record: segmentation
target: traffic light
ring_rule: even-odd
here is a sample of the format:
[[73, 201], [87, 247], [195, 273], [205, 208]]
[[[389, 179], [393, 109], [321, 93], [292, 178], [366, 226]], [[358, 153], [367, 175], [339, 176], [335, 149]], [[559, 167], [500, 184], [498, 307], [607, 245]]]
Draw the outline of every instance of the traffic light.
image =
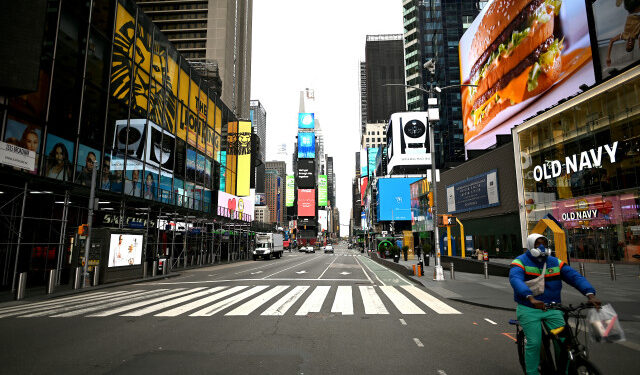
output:
[[83, 236], [87, 236], [88, 234], [88, 226], [87, 224], [83, 224], [78, 227], [78, 235]]
[[431, 211], [431, 209], [434, 205], [433, 196], [433, 192], [429, 192], [428, 195], [428, 201], [429, 211]]
[[456, 221], [456, 217], [449, 215], [438, 215], [437, 220], [437, 225], [440, 227], [444, 227], [451, 226], [455, 225]]

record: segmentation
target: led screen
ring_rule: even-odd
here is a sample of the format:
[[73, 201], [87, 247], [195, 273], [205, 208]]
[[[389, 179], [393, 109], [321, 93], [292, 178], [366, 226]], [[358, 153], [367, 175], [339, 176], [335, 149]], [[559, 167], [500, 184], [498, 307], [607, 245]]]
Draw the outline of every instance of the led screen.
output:
[[482, 149], [495, 144], [495, 136], [499, 134], [510, 134], [510, 129], [541, 111], [554, 105], [560, 100], [581, 92], [579, 87], [584, 84], [591, 85], [595, 83], [595, 79], [585, 1], [544, 1], [538, 6], [528, 6], [529, 1], [493, 0], [486, 5], [462, 37], [459, 44], [460, 58], [461, 83], [475, 85], [476, 87], [462, 87], [462, 96], [464, 140], [467, 148]]
[[295, 199], [295, 191], [294, 193], [295, 185], [295, 177], [292, 175], [287, 175], [286, 178], [286, 207], [293, 207]]
[[314, 113], [299, 113], [298, 116], [298, 128], [303, 129], [314, 129], [315, 124], [314, 117]]
[[298, 216], [315, 217], [315, 189], [298, 189]]
[[376, 160], [378, 153], [379, 149], [377, 148], [368, 148], [368, 175], [371, 176], [375, 174], [376, 168]]
[[143, 241], [143, 235], [119, 234], [111, 234], [109, 252], [108, 267], [116, 267], [137, 265], [141, 264]]
[[298, 133], [298, 158], [306, 158], [315, 159], [315, 133]]
[[410, 184], [420, 179], [418, 178], [379, 178], [377, 181], [378, 186], [377, 209], [378, 221], [411, 221], [411, 203]]
[[313, 159], [299, 159], [297, 165], [298, 169], [297, 174], [297, 179], [296, 184], [298, 188], [315, 188], [315, 163]]
[[325, 175], [319, 175], [318, 178], [318, 206], [323, 207], [327, 206], [327, 176]]

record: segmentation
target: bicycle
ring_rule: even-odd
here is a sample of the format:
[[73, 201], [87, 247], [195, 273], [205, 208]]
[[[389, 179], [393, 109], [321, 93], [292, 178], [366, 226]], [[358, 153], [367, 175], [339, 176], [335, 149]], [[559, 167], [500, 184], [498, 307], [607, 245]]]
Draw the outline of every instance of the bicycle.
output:
[[[562, 374], [597, 375], [601, 373], [593, 363], [589, 361], [587, 346], [582, 344], [578, 338], [578, 331], [582, 325], [586, 328], [585, 317], [581, 312], [594, 306], [583, 303], [576, 307], [553, 303], [545, 305], [547, 309], [556, 309], [562, 311], [566, 326], [551, 331], [542, 323], [542, 344], [539, 370], [541, 374]], [[517, 320], [511, 319], [508, 323], [516, 326], [516, 339], [519, 361], [524, 373], [526, 373], [524, 357], [526, 339], [522, 328]], [[552, 355], [553, 342], [560, 347], [560, 356]], [[570, 318], [574, 320], [575, 324], [570, 324]], [[564, 337], [564, 343], [559, 339]]]

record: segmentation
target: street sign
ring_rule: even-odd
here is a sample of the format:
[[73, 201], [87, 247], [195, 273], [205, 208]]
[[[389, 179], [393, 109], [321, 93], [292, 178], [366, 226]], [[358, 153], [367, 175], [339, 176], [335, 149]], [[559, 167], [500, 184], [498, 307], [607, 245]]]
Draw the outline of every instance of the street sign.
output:
[[455, 216], [447, 215], [438, 215], [438, 226], [441, 227], [447, 227], [452, 226], [456, 224], [456, 218]]

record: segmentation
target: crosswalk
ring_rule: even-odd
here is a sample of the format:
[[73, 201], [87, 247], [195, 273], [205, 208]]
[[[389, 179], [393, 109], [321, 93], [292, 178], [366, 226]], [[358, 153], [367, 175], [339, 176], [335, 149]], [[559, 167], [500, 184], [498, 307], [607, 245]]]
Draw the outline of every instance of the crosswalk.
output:
[[301, 316], [323, 312], [323, 308], [335, 316], [364, 315], [387, 315], [399, 313], [403, 315], [448, 314], [462, 314], [459, 311], [423, 290], [412, 285], [390, 286], [334, 286], [322, 285], [316, 286], [302, 285], [298, 286], [286, 285], [244, 285], [228, 286], [118, 291], [110, 292], [102, 291], [38, 302], [0, 308], [0, 319], [13, 317], [22, 318], [49, 317], [57, 318], [82, 317], [94, 318], [114, 316], [137, 317], [147, 316], [166, 317], [210, 317], [215, 315], [234, 316], [282, 316], [286, 315]]

